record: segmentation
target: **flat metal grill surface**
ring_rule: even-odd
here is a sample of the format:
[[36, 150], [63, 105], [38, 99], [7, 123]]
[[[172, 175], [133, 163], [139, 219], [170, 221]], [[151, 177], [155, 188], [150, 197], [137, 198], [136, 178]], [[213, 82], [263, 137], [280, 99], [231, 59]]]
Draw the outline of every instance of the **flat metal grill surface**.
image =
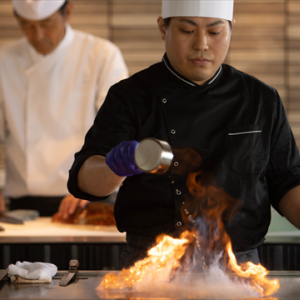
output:
[[[230, 299], [234, 300], [239, 299], [262, 299], [258, 297], [247, 298], [243, 297], [237, 297], [233, 295], [227, 298], [223, 296], [211, 298], [208, 293], [202, 297], [193, 297], [193, 296], [187, 286], [182, 286], [183, 294], [174, 294], [170, 296], [167, 295], [163, 289], [161, 294], [153, 289], [152, 292], [125, 291], [98, 291], [96, 289], [105, 274], [112, 271], [89, 271], [81, 271], [75, 276], [77, 276], [74, 282], [65, 287], [59, 286], [59, 281], [65, 272], [60, 270], [50, 284], [19, 284], [17, 285], [11, 284], [7, 281], [2, 281], [0, 284], [0, 299], [35, 299], [39, 300], [44, 299], [74, 299], [72, 300], [81, 299], [163, 299], [224, 299], [222, 300]], [[286, 271], [288, 272], [270, 272], [269, 279], [273, 279], [278, 278], [281, 286], [278, 292], [272, 296], [263, 298], [264, 299], [275, 300], [273, 299], [284, 300], [299, 299], [300, 291], [300, 272]], [[197, 274], [195, 274], [192, 280], [197, 280]]]

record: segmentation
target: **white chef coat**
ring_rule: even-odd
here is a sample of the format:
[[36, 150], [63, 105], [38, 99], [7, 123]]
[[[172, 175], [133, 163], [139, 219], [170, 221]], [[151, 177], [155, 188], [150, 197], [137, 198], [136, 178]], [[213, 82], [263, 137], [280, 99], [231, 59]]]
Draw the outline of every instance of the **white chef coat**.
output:
[[68, 194], [66, 184], [69, 170], [73, 161], [74, 155], [80, 148], [84, 141], [84, 137], [94, 120], [95, 116], [105, 97], [108, 90], [111, 85], [128, 76], [127, 69], [120, 50], [113, 44], [107, 40], [74, 30], [67, 24], [65, 37], [53, 52], [45, 56], [40, 54], [23, 38], [4, 46], [0, 50], [0, 141], [5, 141], [6, 147], [6, 178], [4, 194], [9, 197], [34, 196], [59, 196]]

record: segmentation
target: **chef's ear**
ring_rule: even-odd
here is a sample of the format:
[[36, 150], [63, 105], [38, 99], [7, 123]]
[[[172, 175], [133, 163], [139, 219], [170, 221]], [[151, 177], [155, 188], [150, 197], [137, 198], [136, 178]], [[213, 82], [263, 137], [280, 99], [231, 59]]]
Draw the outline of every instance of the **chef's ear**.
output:
[[236, 20], [234, 18], [232, 21], [232, 26], [234, 26], [236, 22]]
[[166, 26], [163, 18], [160, 16], [159, 18], [158, 16], [157, 22], [158, 26], [161, 36], [162, 40], [165, 40], [166, 32]]
[[70, 18], [72, 14], [74, 6], [72, 2], [68, 2], [66, 7], [65, 14], [65, 19], [68, 23], [70, 20]]

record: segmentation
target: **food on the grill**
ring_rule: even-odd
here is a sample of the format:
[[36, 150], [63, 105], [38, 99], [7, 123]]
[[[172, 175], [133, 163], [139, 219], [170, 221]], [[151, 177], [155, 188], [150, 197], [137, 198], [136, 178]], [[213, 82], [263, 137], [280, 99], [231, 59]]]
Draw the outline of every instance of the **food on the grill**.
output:
[[112, 204], [101, 202], [91, 202], [84, 208], [77, 208], [74, 214], [69, 216], [67, 219], [62, 219], [59, 215], [57, 211], [52, 217], [52, 221], [67, 224], [71, 224], [94, 225], [115, 225], [114, 210], [114, 205]]

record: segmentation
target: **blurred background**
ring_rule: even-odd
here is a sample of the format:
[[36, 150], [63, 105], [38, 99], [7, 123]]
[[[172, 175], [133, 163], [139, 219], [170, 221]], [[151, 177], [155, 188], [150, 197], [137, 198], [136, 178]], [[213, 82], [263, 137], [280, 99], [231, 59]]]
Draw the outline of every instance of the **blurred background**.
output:
[[[300, 144], [300, 0], [235, 0], [234, 17], [236, 21], [233, 32], [230, 50], [225, 62], [256, 77], [277, 89], [282, 99], [299, 148]], [[74, 13], [71, 20], [72, 27], [110, 40], [116, 44], [121, 50], [128, 68], [130, 75], [149, 66], [161, 60], [164, 50], [164, 44], [160, 37], [157, 27], [156, 20], [161, 11], [161, 0], [70, 0], [74, 5]], [[22, 35], [13, 16], [11, 0], [0, 0], [0, 46]], [[296, 229], [273, 211], [273, 218], [270, 230], [277, 231]], [[3, 183], [4, 173], [5, 145], [0, 145], [0, 187]]]

